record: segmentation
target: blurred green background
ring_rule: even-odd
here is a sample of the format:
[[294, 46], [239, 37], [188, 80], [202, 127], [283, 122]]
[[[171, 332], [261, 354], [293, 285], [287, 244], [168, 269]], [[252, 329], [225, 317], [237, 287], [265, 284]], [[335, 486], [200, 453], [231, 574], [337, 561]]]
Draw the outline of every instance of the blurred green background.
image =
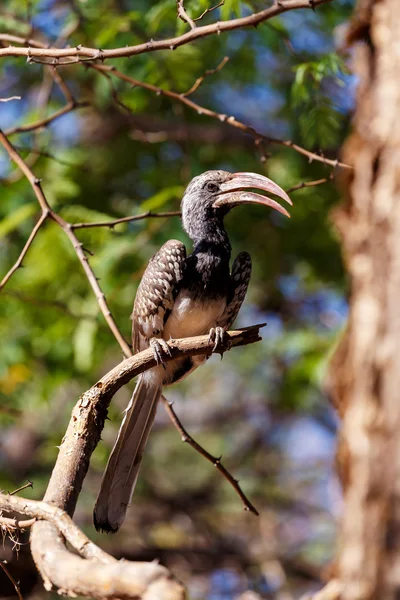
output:
[[[104, 467], [132, 387], [122, 390], [114, 399], [102, 441], [94, 454], [75, 517], [90, 537], [114, 554], [136, 560], [158, 558], [188, 585], [191, 600], [229, 600], [244, 597], [248, 589], [265, 599], [290, 600], [319, 585], [320, 570], [332, 556], [341, 493], [333, 472], [336, 421], [323, 388], [324, 369], [347, 316], [346, 289], [338, 239], [329, 218], [338, 196], [334, 181], [292, 192], [291, 221], [257, 206], [237, 209], [225, 220], [234, 251], [249, 250], [255, 264], [248, 297], [237, 322], [240, 326], [267, 321], [262, 343], [234, 350], [222, 358], [213, 357], [186, 381], [166, 391], [188, 431], [230, 469], [259, 510], [260, 518], [244, 512], [238, 497], [210, 464], [181, 441], [161, 406], [152, 432], [132, 506], [122, 530], [114, 537], [96, 535], [91, 523], [91, 513]], [[71, 222], [107, 220], [143, 212], [178, 210], [183, 190], [193, 176], [211, 168], [265, 173], [286, 189], [300, 183], [338, 175], [338, 170], [306, 158], [291, 149], [266, 143], [257, 146], [249, 135], [164, 97], [104, 76], [85, 66], [73, 65], [60, 70], [75, 98], [89, 104], [56, 120], [44, 130], [11, 136], [12, 141], [32, 165], [53, 208]], [[32, 479], [34, 488], [24, 492], [27, 497], [42, 498], [70, 412], [79, 395], [121, 359], [121, 351], [105, 323], [84, 273], [65, 234], [50, 221], [39, 233], [23, 264], [0, 294], [0, 487], [9, 491]], [[344, 54], [337, 51], [353, 2], [340, 0], [315, 10], [293, 11], [251, 29], [209, 37], [171, 51], [156, 52], [108, 62], [133, 78], [184, 93], [205, 70], [215, 68], [226, 55], [230, 60], [221, 71], [206, 78], [192, 98], [201, 105], [234, 116], [266, 135], [291, 140], [335, 160], [347, 131], [355, 86]], [[53, 42], [70, 27], [68, 43], [104, 48], [126, 46], [183, 33], [188, 27], [177, 19], [175, 1], [91, 0], [9, 1], [0, 8], [0, 31]], [[140, 221], [116, 227], [78, 231], [79, 238], [94, 255], [90, 260], [121, 331], [130, 338], [130, 314], [138, 282], [149, 258], [169, 237], [187, 242], [178, 217]], [[4, 129], [31, 122], [62, 107], [66, 101], [43, 66], [13, 58], [0, 61], [0, 97], [19, 95], [21, 100], [0, 104], [0, 127]], [[40, 212], [31, 188], [2, 151], [0, 155], [0, 278], [5, 274], [17, 258]], [[205, 17], [204, 24], [265, 9], [269, 2], [226, 0], [223, 6]], [[26, 597], [49, 597], [35, 582], [31, 565], [23, 566], [23, 545], [18, 575]], [[193, 18], [210, 6], [208, 0], [188, 1], [184, 4]], [[11, 595], [7, 580], [0, 575], [2, 595]], [[15, 559], [15, 553], [6, 545], [6, 558]]]

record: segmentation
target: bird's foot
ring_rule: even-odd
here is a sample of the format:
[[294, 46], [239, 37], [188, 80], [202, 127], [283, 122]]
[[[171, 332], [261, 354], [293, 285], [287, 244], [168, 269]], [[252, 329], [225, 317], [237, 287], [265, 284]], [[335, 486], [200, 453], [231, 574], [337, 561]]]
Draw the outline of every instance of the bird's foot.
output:
[[171, 350], [168, 344], [164, 339], [160, 338], [151, 338], [149, 344], [153, 352], [154, 357], [158, 365], [163, 365], [165, 370], [165, 366], [164, 361], [165, 356], [172, 357]]
[[225, 331], [222, 327], [218, 326], [210, 328], [209, 337], [209, 342], [214, 342], [213, 352], [217, 352], [221, 354], [221, 359], [224, 352], [223, 348], [225, 339]]

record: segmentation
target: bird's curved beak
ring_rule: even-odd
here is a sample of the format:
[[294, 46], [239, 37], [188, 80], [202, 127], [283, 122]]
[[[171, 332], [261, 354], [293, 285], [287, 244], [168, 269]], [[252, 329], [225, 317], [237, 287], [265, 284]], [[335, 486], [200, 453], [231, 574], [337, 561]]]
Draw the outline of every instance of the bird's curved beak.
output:
[[290, 218], [289, 212], [276, 201], [266, 196], [250, 191], [245, 191], [250, 188], [257, 189], [276, 195], [292, 205], [292, 201], [284, 190], [270, 179], [262, 175], [250, 172], [240, 172], [232, 175], [231, 179], [221, 184], [217, 200], [212, 204], [216, 208], [226, 206], [233, 207], [238, 205], [247, 203], [260, 204], [271, 207]]

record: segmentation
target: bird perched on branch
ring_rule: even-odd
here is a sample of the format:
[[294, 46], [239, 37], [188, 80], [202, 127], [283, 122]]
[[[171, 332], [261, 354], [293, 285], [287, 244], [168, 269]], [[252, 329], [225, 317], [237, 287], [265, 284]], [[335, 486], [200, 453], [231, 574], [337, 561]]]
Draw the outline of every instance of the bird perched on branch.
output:
[[233, 324], [245, 297], [251, 274], [251, 257], [246, 251], [236, 257], [230, 270], [231, 245], [223, 223], [224, 216], [234, 207], [252, 203], [271, 207], [287, 216], [288, 212], [275, 200], [250, 190], [255, 189], [275, 195], [292, 204], [287, 194], [276, 184], [266, 177], [253, 173], [230, 173], [223, 171], [209, 171], [191, 180], [185, 192], [182, 202], [182, 220], [184, 229], [193, 242], [193, 252], [187, 257], [185, 246], [178, 240], [169, 240], [149, 262], [137, 291], [132, 317], [133, 348], [135, 353], [151, 347], [159, 365], [140, 375], [125, 415], [103, 477], [94, 512], [94, 522], [97, 529], [109, 532], [117, 531], [124, 519], [136, 482], [143, 453], [154, 419], [162, 387], [180, 381], [206, 360], [204, 356], [184, 357], [163, 364], [163, 357], [169, 353], [168, 340], [206, 334], [215, 342], [214, 350], [218, 348], [226, 330]]

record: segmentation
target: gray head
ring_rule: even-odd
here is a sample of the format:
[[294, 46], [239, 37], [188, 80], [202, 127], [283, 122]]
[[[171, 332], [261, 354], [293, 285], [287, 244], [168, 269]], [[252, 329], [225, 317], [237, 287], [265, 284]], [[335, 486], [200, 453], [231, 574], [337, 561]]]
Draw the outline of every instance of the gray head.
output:
[[197, 240], [205, 236], [210, 235], [222, 227], [223, 218], [233, 207], [244, 204], [260, 204], [271, 207], [289, 217], [289, 213], [273, 199], [251, 191], [245, 191], [253, 188], [276, 195], [290, 204], [293, 204], [287, 194], [276, 184], [266, 177], [255, 173], [231, 173], [220, 170], [208, 171], [192, 179], [187, 188], [183, 197], [181, 206], [182, 210], [182, 220], [184, 229], [193, 240]]

